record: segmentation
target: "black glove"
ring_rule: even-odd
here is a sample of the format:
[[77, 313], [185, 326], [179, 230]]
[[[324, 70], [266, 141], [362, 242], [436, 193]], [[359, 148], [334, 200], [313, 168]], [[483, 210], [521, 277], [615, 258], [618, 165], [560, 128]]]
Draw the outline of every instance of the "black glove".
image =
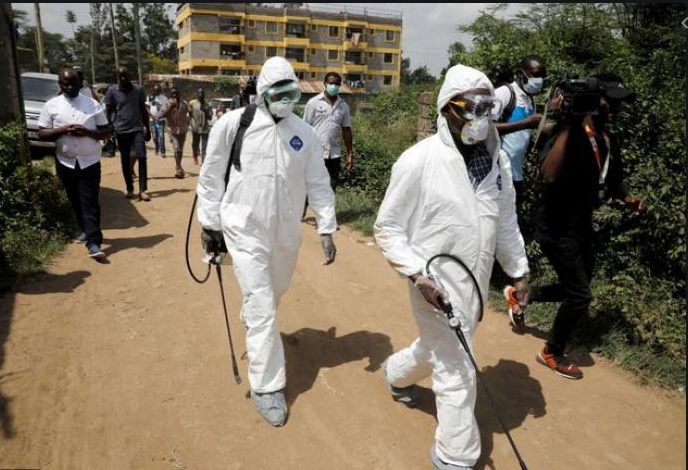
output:
[[228, 251], [224, 240], [222, 231], [219, 231], [207, 229], [204, 228], [201, 237], [202, 245], [205, 252], [210, 254], [221, 253], [227, 253]]

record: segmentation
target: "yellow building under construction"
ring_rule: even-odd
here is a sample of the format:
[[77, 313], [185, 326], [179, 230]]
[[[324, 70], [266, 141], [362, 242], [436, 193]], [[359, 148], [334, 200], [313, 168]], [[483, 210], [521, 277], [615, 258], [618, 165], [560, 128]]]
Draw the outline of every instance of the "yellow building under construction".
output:
[[240, 4], [186, 3], [179, 6], [176, 21], [179, 31], [178, 47], [179, 57], [179, 73], [186, 75], [257, 75], [266, 59], [273, 56], [282, 56], [290, 60], [299, 78], [308, 81], [322, 81], [326, 72], [333, 71], [340, 73], [345, 83], [355, 93], [374, 93], [398, 87], [400, 83], [402, 18], [401, 12], [371, 9], [360, 6], [323, 4], [306, 4], [296, 7], [285, 4]]

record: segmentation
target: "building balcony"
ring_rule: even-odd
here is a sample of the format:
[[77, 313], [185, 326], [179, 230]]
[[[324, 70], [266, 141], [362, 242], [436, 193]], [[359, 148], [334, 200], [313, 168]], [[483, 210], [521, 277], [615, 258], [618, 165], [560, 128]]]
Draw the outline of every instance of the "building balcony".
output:
[[343, 68], [343, 73], [347, 74], [348, 73], [366, 73], [369, 67], [365, 64], [345, 63], [342, 68]]
[[367, 49], [368, 45], [368, 42], [360, 40], [357, 44], [354, 44], [354, 42], [350, 40], [347, 40], [343, 42], [342, 47], [343, 45], [343, 50], [356, 49], [356, 50], [361, 49]]
[[310, 47], [310, 38], [304, 37], [294, 37], [286, 36], [283, 41], [284, 47], [302, 47], [306, 48]]
[[307, 62], [301, 62], [294, 59], [291, 59], [287, 58], [291, 64], [295, 71], [310, 71], [310, 64]]

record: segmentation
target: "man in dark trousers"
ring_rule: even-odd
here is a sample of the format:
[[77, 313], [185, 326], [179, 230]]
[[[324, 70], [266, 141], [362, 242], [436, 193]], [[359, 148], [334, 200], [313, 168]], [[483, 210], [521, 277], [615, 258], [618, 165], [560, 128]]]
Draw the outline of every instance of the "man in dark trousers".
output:
[[151, 137], [149, 117], [146, 107], [146, 98], [143, 90], [140, 86], [132, 84], [127, 68], [123, 66], [117, 70], [118, 84], [111, 86], [108, 90], [104, 100], [108, 117], [113, 125], [121, 158], [121, 166], [126, 185], [127, 192], [126, 197], [130, 199], [135, 198], [131, 165], [131, 159], [132, 147], [139, 164], [139, 192], [138, 197], [140, 201], [150, 201], [150, 197], [147, 193], [147, 166], [145, 141], [149, 141]]
[[100, 247], [103, 238], [100, 226], [100, 214], [99, 195], [101, 175], [101, 151], [100, 140], [107, 139], [110, 133], [106, 116], [100, 103], [92, 98], [80, 92], [81, 84], [77, 71], [67, 67], [60, 72], [58, 82], [62, 93], [45, 103], [39, 119], [39, 135], [41, 139], [56, 141], [56, 172], [63, 184], [82, 232], [77, 241], [85, 243], [90, 257], [96, 259], [102, 259], [107, 257]]
[[[532, 288], [531, 302], [561, 302], [546, 344], [537, 356], [537, 361], [565, 378], [581, 379], [583, 374], [579, 367], [565, 355], [566, 347], [580, 318], [586, 315], [592, 299], [591, 287], [595, 254], [592, 241], [593, 233], [592, 217], [594, 209], [608, 196], [623, 201], [631, 212], [638, 214], [644, 210], [644, 200], [630, 195], [623, 182], [623, 168], [619, 143], [607, 127], [614, 120], [623, 101], [634, 99], [634, 94], [623, 86], [622, 79], [613, 73], [596, 75], [600, 88], [600, 103], [597, 112], [586, 116], [562, 116], [541, 153], [541, 172], [545, 185], [537, 218], [535, 236], [543, 252], [556, 272], [559, 279], [558, 284]], [[553, 98], [550, 107], [554, 110], [560, 109], [563, 99], [560, 95]]]

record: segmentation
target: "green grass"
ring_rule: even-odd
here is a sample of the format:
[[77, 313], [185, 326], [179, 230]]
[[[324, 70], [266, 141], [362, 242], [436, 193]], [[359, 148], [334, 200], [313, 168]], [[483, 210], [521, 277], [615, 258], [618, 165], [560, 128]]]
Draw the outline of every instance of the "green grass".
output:
[[[581, 347], [603, 357], [626, 370], [635, 374], [641, 383], [648, 385], [656, 385], [685, 394], [686, 378], [686, 361], [665, 354], [659, 355], [647, 345], [634, 343], [629, 340], [631, 336], [624, 325], [611, 322], [603, 313], [591, 308], [589, 316], [580, 320], [572, 343], [577, 347]], [[545, 335], [549, 332], [558, 308], [559, 303], [542, 303], [529, 306], [526, 316], [527, 325]], [[500, 289], [496, 286], [490, 291], [489, 301], [493, 309], [506, 315], [507, 306]]]
[[377, 214], [378, 204], [371, 198], [360, 192], [343, 189], [339, 189], [336, 196], [336, 203], [337, 219], [339, 224], [345, 224], [351, 227], [367, 236], [373, 236], [373, 225]]

